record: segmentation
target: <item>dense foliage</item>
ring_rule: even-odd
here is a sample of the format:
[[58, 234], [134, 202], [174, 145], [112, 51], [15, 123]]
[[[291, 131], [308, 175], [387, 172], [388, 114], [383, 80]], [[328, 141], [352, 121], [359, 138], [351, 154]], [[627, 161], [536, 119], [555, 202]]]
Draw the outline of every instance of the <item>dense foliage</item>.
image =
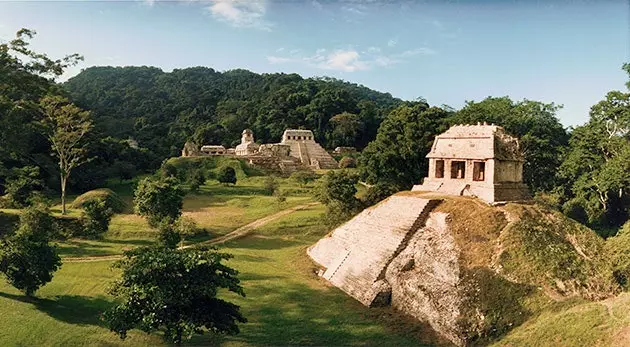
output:
[[224, 166], [219, 169], [219, 171], [217, 175], [217, 180], [221, 183], [228, 185], [226, 184], [236, 184], [237, 180], [235, 169], [229, 166]]
[[81, 220], [83, 228], [83, 235], [93, 238], [97, 237], [108, 231], [110, 222], [114, 212], [108, 205], [107, 200], [99, 198], [89, 200], [84, 203], [83, 206], [84, 211]]
[[180, 217], [183, 204], [183, 198], [186, 194], [175, 177], [169, 177], [158, 179], [148, 177], [140, 181], [134, 193], [134, 201], [136, 212], [140, 215], [146, 217], [149, 224], [155, 227], [164, 222], [171, 224]]
[[221, 263], [230, 258], [227, 254], [219, 253], [211, 248], [176, 249], [172, 247], [156, 246], [136, 249], [125, 253], [125, 258], [117, 262], [115, 266], [122, 269], [122, 278], [115, 283], [110, 292], [120, 300], [119, 304], [104, 313], [104, 319], [109, 328], [124, 339], [130, 329], [139, 329], [148, 333], [160, 331], [168, 342], [179, 343], [195, 334], [201, 334], [205, 332], [235, 334], [239, 332], [237, 322], [246, 322], [238, 306], [216, 297], [221, 288], [244, 296], [236, 271]]
[[548, 104], [536, 101], [526, 100], [515, 102], [508, 97], [490, 97], [478, 102], [467, 102], [466, 106], [456, 113], [449, 121], [450, 125], [459, 124], [475, 124], [479, 122], [500, 125], [510, 134], [519, 138], [520, 144], [525, 156], [525, 161], [523, 171], [523, 179], [533, 191], [553, 189], [557, 184], [556, 173], [562, 161], [561, 151], [567, 144], [568, 136], [566, 131], [556, 116], [556, 112], [561, 107], [552, 103]]
[[56, 251], [55, 247], [49, 244], [53, 230], [53, 219], [47, 211], [34, 207], [25, 210], [20, 217], [19, 227], [14, 234], [0, 241], [0, 270], [6, 277], [9, 283], [29, 296], [33, 295], [39, 288], [52, 280], [53, 274], [61, 265], [61, 260]]
[[376, 92], [365, 87], [329, 78], [305, 79], [296, 74], [258, 74], [245, 70], [220, 72], [204, 67], [187, 68], [167, 73], [155, 67], [91, 67], [72, 78], [63, 85], [77, 104], [93, 112], [97, 129], [107, 135], [122, 139], [133, 138], [144, 148], [149, 148], [163, 158], [178, 155], [187, 139], [199, 144], [222, 144], [230, 147], [238, 143], [243, 129], [251, 128], [260, 142], [278, 142], [285, 129], [303, 127], [313, 130], [317, 140], [327, 147], [341, 145], [363, 147], [374, 138], [379, 124], [388, 112], [401, 102], [388, 94]]
[[390, 113], [380, 126], [376, 139], [365, 148], [359, 161], [360, 177], [370, 184], [380, 183], [395, 186], [399, 189], [409, 189], [414, 184], [418, 184], [422, 178], [427, 176], [428, 170], [428, 162], [425, 157], [432, 145], [435, 136], [447, 129], [446, 123], [451, 111], [436, 107], [430, 107], [424, 102], [409, 102], [397, 108]]

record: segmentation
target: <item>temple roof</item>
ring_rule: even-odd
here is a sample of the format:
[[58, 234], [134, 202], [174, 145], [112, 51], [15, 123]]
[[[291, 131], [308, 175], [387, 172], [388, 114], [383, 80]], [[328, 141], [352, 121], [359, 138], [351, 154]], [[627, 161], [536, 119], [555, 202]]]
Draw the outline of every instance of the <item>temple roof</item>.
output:
[[477, 159], [481, 160], [494, 159], [516, 161], [523, 161], [523, 155], [521, 151], [518, 139], [506, 133], [502, 127], [494, 125], [480, 124], [475, 125], [455, 125], [436, 137], [431, 150], [426, 158], [441, 158], [450, 159], [454, 158], [467, 159]]

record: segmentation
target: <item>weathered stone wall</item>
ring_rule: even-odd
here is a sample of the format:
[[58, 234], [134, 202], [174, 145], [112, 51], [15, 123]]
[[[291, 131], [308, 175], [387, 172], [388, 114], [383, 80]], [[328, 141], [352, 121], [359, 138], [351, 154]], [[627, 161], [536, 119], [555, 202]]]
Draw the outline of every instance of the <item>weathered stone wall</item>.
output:
[[367, 306], [371, 306], [380, 294], [388, 295], [389, 289], [387, 284], [383, 283], [385, 270], [394, 257], [403, 250], [410, 237], [421, 227], [428, 212], [437, 201], [403, 196], [393, 196], [371, 208], [367, 209], [345, 224], [333, 231], [330, 237], [325, 237], [308, 250], [308, 254], [318, 263], [327, 269], [322, 276]]

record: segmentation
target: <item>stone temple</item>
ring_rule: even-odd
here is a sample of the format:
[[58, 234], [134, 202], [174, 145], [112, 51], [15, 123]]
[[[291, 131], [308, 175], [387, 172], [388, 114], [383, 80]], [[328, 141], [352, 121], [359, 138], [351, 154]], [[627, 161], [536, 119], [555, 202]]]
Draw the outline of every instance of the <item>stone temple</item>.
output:
[[255, 143], [253, 131], [249, 129], [246, 129], [242, 131], [241, 144], [237, 145], [235, 149], [235, 154], [241, 156], [253, 155], [258, 151], [259, 145]]
[[523, 182], [523, 168], [524, 158], [520, 148], [518, 139], [507, 134], [502, 127], [494, 125], [488, 125], [484, 123], [475, 125], [456, 125], [436, 137], [431, 150], [427, 156], [429, 160], [429, 175], [424, 180], [422, 184], [413, 187], [411, 191], [431, 191], [454, 195], [475, 196], [489, 203], [524, 200], [530, 197], [527, 187]]
[[333, 169], [338, 168], [338, 163], [330, 154], [315, 141], [313, 132], [309, 130], [287, 129], [283, 134], [281, 144], [290, 146], [290, 156], [297, 158], [304, 165], [316, 169]]

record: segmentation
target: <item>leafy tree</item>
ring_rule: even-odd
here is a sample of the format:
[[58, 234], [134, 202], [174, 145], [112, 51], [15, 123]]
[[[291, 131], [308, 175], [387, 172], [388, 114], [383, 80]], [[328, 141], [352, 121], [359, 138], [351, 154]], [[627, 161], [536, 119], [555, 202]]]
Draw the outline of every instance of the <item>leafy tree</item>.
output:
[[29, 296], [33, 295], [39, 288], [52, 280], [53, 274], [61, 265], [61, 260], [56, 251], [55, 247], [49, 244], [53, 229], [53, 223], [52, 218], [47, 211], [34, 207], [25, 209], [20, 217], [19, 227], [15, 233], [7, 238], [0, 241], [0, 272], [4, 273], [9, 283]]
[[86, 149], [87, 144], [83, 140], [92, 127], [92, 123], [89, 112], [85, 111], [70, 103], [65, 98], [57, 96], [46, 96], [40, 102], [42, 108], [46, 117], [44, 121], [47, 136], [51, 144], [53, 150], [58, 159], [61, 183], [61, 194], [62, 214], [66, 214], [66, 185], [73, 169], [87, 162]]
[[375, 204], [396, 193], [397, 191], [396, 187], [385, 184], [378, 184], [373, 186], [369, 187], [363, 199], [363, 203], [367, 206], [371, 206]]
[[83, 205], [84, 211], [81, 220], [85, 235], [89, 237], [97, 237], [108, 231], [109, 225], [114, 212], [108, 205], [107, 200], [100, 198], [87, 200]]
[[226, 184], [236, 184], [237, 180], [236, 174], [235, 170], [231, 167], [227, 166], [222, 166], [224, 167], [221, 167], [217, 176], [217, 180], [221, 183]]
[[310, 170], [299, 170], [291, 174], [290, 178], [297, 182], [301, 187], [304, 187], [311, 182], [312, 182], [319, 178], [319, 176], [314, 172]]
[[329, 225], [333, 225], [348, 218], [356, 212], [360, 206], [360, 202], [355, 196], [357, 192], [356, 185], [358, 181], [358, 176], [347, 171], [329, 171], [323, 178], [316, 189], [315, 196], [317, 200], [323, 203], [327, 206], [326, 216], [326, 220]]
[[343, 113], [336, 115], [330, 119], [333, 129], [330, 136], [331, 137], [330, 141], [331, 147], [344, 146], [354, 146], [356, 142], [356, 139], [362, 130], [363, 125], [358, 115], [347, 112], [343, 112]]
[[428, 170], [428, 161], [425, 157], [430, 150], [435, 136], [446, 129], [446, 118], [451, 114], [441, 108], [433, 107], [429, 108], [425, 102], [410, 102], [393, 110], [381, 124], [376, 139], [367, 146], [359, 159], [358, 165], [361, 178], [370, 184], [382, 183], [395, 186], [399, 189], [408, 189], [414, 184], [419, 183], [422, 178], [427, 176]]
[[339, 168], [355, 168], [356, 166], [356, 160], [353, 158], [348, 156], [344, 156], [339, 162]]
[[125, 257], [114, 265], [122, 270], [122, 278], [114, 283], [110, 293], [118, 298], [120, 303], [104, 313], [104, 319], [109, 328], [124, 339], [130, 329], [139, 329], [148, 333], [161, 331], [165, 340], [174, 343], [179, 343], [195, 334], [202, 334], [205, 330], [214, 333], [238, 334], [239, 330], [237, 323], [246, 321], [238, 306], [216, 297], [220, 289], [225, 289], [243, 296], [245, 295], [237, 277], [238, 272], [221, 263], [232, 256], [221, 253], [212, 248], [203, 247], [187, 249], [178, 249], [160, 246], [141, 248], [125, 252]]
[[40, 172], [39, 167], [33, 166], [28, 166], [21, 168], [13, 168], [6, 179], [5, 188], [6, 193], [4, 197], [7, 207], [20, 208], [30, 205], [30, 203], [36, 191], [40, 191], [44, 188], [44, 183], [40, 177]]
[[166, 221], [162, 221], [158, 226], [158, 231], [157, 244], [162, 247], [171, 248], [176, 248], [178, 244], [182, 241], [182, 235], [180, 234], [179, 225]]
[[277, 179], [273, 176], [268, 176], [265, 178], [264, 185], [264, 190], [267, 195], [274, 195], [278, 189], [279, 185], [279, 183]]
[[568, 188], [568, 199], [563, 208], [566, 213], [578, 218], [582, 213], [593, 224], [605, 224], [620, 225], [627, 220], [630, 208], [630, 93], [624, 93], [617, 91], [613, 91], [607, 94], [606, 99], [593, 106], [589, 122], [585, 125], [577, 128], [572, 132], [568, 151], [565, 160], [560, 168], [560, 176], [566, 180]]
[[555, 114], [562, 107], [552, 103], [548, 104], [536, 101], [526, 100], [515, 102], [508, 97], [489, 97], [479, 102], [469, 102], [450, 119], [450, 124], [475, 124], [479, 122], [503, 126], [508, 133], [518, 137], [525, 157], [523, 172], [523, 179], [533, 191], [553, 189], [558, 183], [556, 179], [556, 173], [562, 161], [562, 152], [567, 145], [568, 137], [567, 133]]
[[140, 215], [146, 217], [151, 226], [156, 227], [162, 222], [172, 223], [180, 216], [183, 205], [184, 190], [180, 187], [179, 182], [173, 177], [158, 179], [146, 178], [140, 181], [134, 193], [134, 201], [136, 212]]
[[206, 177], [203, 171], [199, 169], [194, 169], [190, 171], [190, 173], [188, 179], [189, 186], [191, 191], [194, 192], [198, 191], [200, 186], [204, 184], [206, 180]]

